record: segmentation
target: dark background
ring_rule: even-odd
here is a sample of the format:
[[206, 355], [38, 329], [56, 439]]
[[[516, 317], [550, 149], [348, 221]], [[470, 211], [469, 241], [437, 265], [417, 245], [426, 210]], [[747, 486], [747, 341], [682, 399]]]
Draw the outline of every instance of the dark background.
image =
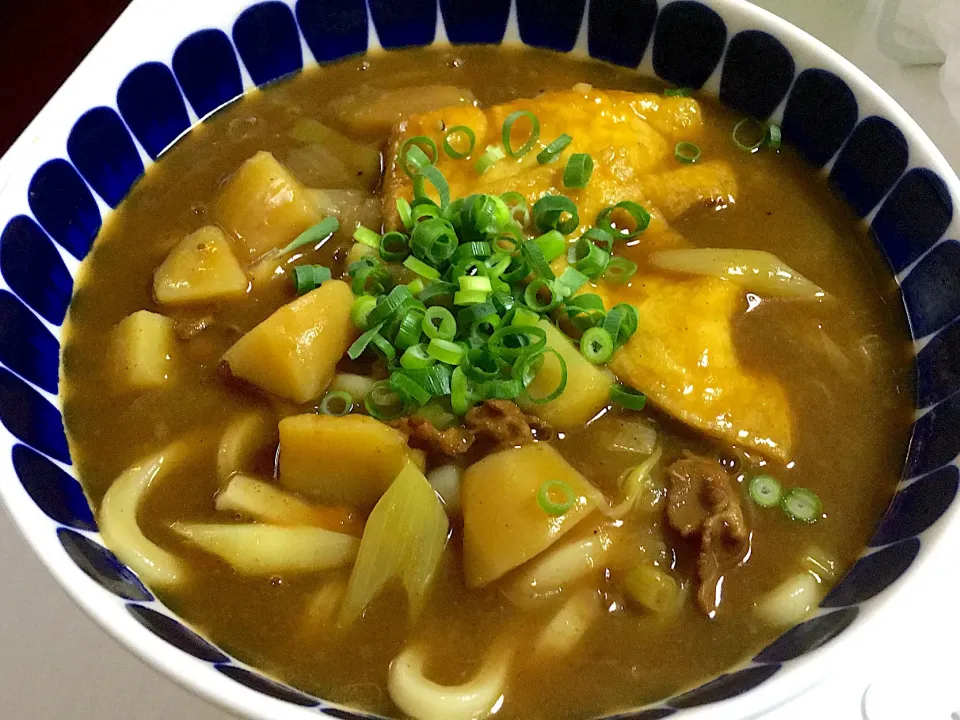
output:
[[125, 8], [131, 0], [0, 0], [0, 155], [2, 155]]

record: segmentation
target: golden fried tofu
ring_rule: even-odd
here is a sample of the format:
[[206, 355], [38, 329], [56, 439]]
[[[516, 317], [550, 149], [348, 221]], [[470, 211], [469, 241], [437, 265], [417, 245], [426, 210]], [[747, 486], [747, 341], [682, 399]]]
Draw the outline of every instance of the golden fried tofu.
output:
[[[406, 139], [425, 134], [442, 147], [445, 129], [460, 125], [471, 127], [478, 141], [470, 159], [454, 159], [441, 152], [436, 165], [449, 183], [451, 198], [519, 191], [531, 205], [546, 194], [567, 194], [578, 206], [582, 224], [571, 240], [591, 225], [601, 210], [624, 199], [639, 202], [653, 217], [638, 246], [626, 251], [638, 256], [654, 250], [690, 246], [684, 238], [670, 228], [668, 222], [695, 206], [734, 201], [738, 183], [731, 167], [722, 161], [678, 165], [672, 151], [678, 140], [696, 141], [702, 127], [701, 111], [696, 99], [593, 89], [580, 85], [575, 90], [551, 93], [486, 109], [464, 105], [410, 117], [394, 133], [384, 192], [384, 211], [387, 227], [397, 227], [396, 197], [412, 197], [411, 181], [396, 163], [396, 154]], [[745, 309], [744, 292], [732, 283], [712, 278], [687, 279], [642, 269], [626, 286], [612, 286], [602, 281], [581, 291], [600, 294], [608, 309], [619, 302], [628, 302], [638, 309], [638, 329], [630, 341], [615, 354], [610, 366], [622, 381], [646, 393], [653, 404], [683, 422], [719, 438], [785, 461], [792, 451], [792, 417], [786, 395], [776, 379], [753, 374], [741, 366], [733, 343], [734, 318]], [[500, 145], [502, 121], [515, 110], [531, 110], [542, 125], [539, 145], [521, 158], [504, 158], [481, 176], [473, 166], [488, 144]], [[596, 164], [587, 188], [570, 190], [562, 185], [563, 167], [571, 152], [591, 153]], [[563, 132], [574, 138], [558, 160], [542, 166], [536, 161], [537, 152]], [[555, 273], [561, 273], [567, 259], [562, 256], [552, 263]]]
[[[399, 125], [391, 140], [384, 189], [384, 216], [388, 228], [397, 228], [396, 198], [412, 199], [412, 184], [397, 162], [397, 153], [407, 139], [418, 136], [429, 136], [441, 149], [447, 128], [469, 126], [476, 136], [475, 150], [468, 159], [453, 159], [441, 151], [436, 165], [448, 182], [452, 199], [475, 193], [501, 194], [508, 191], [522, 192], [530, 206], [546, 194], [565, 194], [578, 204], [582, 230], [590, 226], [602, 209], [626, 199], [659, 209], [668, 221], [696, 204], [726, 199], [736, 194], [736, 179], [730, 167], [724, 162], [705, 162], [678, 168], [672, 151], [679, 140], [692, 141], [699, 137], [703, 124], [699, 102], [689, 97], [664, 97], [656, 94], [596, 90], [583, 85], [571, 90], [551, 93], [488, 108], [465, 104], [412, 116]], [[520, 158], [505, 157], [480, 176], [473, 167], [488, 145], [501, 145], [501, 128], [506, 117], [519, 109], [534, 112], [540, 123], [540, 136], [535, 148]], [[596, 165], [587, 188], [571, 189], [563, 187], [562, 174], [570, 153], [591, 153]], [[563, 132], [574, 138], [555, 161], [541, 166], [535, 156]], [[515, 132], [516, 146], [523, 145], [522, 131], [527, 121], [518, 121]], [[692, 176], [683, 192], [683, 177]]]

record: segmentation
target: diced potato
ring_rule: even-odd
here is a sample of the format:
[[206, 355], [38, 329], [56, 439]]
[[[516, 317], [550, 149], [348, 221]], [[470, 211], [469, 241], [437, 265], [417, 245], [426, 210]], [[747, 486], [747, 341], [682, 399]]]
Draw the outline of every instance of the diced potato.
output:
[[[569, 339], [549, 321], [541, 320], [537, 325], [547, 333], [547, 346], [556, 350], [565, 360], [567, 372], [567, 386], [559, 397], [549, 403], [537, 404], [525, 398], [519, 403], [525, 411], [534, 414], [554, 427], [562, 431], [571, 430], [582, 426], [593, 417], [608, 403], [613, 379], [612, 374], [588, 362]], [[545, 357], [541, 368], [529, 387], [530, 394], [535, 397], [548, 395], [560, 382], [560, 363], [552, 353], [548, 353]]]
[[214, 226], [205, 226], [184, 238], [172, 251], [156, 271], [154, 277], [154, 294], [158, 302], [166, 304], [178, 304], [219, 300], [242, 296], [248, 288], [248, 279], [233, 253], [227, 238], [221, 230]]
[[404, 434], [368, 416], [352, 414], [340, 417], [312, 414], [305, 414], [285, 418], [279, 424], [280, 433], [279, 476], [281, 484], [288, 489], [305, 494], [324, 503], [368, 508], [372, 507], [411, 458]]
[[475, 98], [469, 90], [447, 85], [430, 85], [393, 89], [378, 89], [365, 86], [356, 94], [342, 98], [334, 103], [337, 118], [349, 131], [367, 136], [385, 135], [392, 127], [413, 114], [424, 113], [455, 105], [473, 103]]
[[177, 522], [170, 526], [172, 530], [207, 551], [220, 557], [241, 573], [253, 575], [271, 575], [284, 572], [297, 573], [327, 570], [346, 566], [356, 558], [360, 540], [352, 536], [315, 527], [283, 527], [255, 524], [198, 524]]
[[232, 374], [279, 396], [300, 403], [313, 399], [322, 393], [335, 374], [336, 365], [355, 337], [355, 330], [349, 316], [353, 295], [348, 285], [340, 281], [327, 281], [319, 288], [282, 307], [238, 340], [223, 356]]
[[313, 505], [269, 483], [254, 477], [237, 473], [216, 496], [215, 506], [218, 511], [238, 513], [248, 518], [270, 524], [286, 526], [297, 526], [308, 525], [357, 536], [362, 533], [363, 522], [351, 508]]
[[272, 249], [285, 246], [304, 230], [320, 221], [322, 216], [298, 180], [269, 153], [261, 151], [242, 164], [223, 188], [216, 202], [215, 215], [217, 222], [238, 241], [237, 251], [242, 262], [249, 263], [258, 259]]
[[113, 339], [115, 359], [121, 390], [146, 390], [161, 387], [171, 379], [176, 340], [174, 322], [168, 317], [144, 310], [129, 315], [116, 326]]
[[[468, 587], [484, 586], [539, 554], [558, 540], [596, 507], [597, 490], [551, 446], [538, 443], [501, 451], [488, 456], [468, 468], [464, 474], [461, 490], [461, 504], [464, 524], [463, 541], [465, 573]], [[547, 481], [562, 481], [574, 491], [575, 502], [567, 512], [559, 516], [550, 515], [539, 505], [537, 497], [541, 485]]]

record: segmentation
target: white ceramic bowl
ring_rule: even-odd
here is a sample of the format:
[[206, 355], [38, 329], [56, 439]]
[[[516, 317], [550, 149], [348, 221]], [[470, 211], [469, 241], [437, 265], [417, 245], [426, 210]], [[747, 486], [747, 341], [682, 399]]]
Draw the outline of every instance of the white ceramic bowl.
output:
[[257, 718], [370, 717], [303, 694], [267, 678], [215, 648], [177, 620], [102, 545], [91, 512], [72, 474], [59, 411], [57, 372], [61, 324], [79, 263], [102, 222], [154, 155], [223, 101], [302, 65], [376, 47], [451, 41], [522, 42], [620, 62], [678, 85], [701, 86], [744, 111], [781, 122], [785, 139], [832, 178], [835, 188], [867, 222], [898, 276], [915, 340], [919, 411], [902, 484], [872, 543], [851, 572], [825, 600], [817, 617], [793, 630], [738, 669], [695, 690], [616, 717], [742, 719], [758, 716], [856, 659], [860, 637], [885, 631], [877, 615], [920, 565], [949, 562], [937, 552], [937, 538], [956, 523], [960, 408], [960, 245], [955, 240], [960, 182], [929, 140], [892, 98], [843, 58], [793, 26], [741, 0], [655, 2], [649, 0], [523, 0], [484, 2], [441, 0], [439, 13], [432, 1], [299, 0], [294, 7], [283, 2], [136, 0], [28, 129], [14, 171], [0, 192], [0, 492], [22, 533], [58, 581], [95, 620], [135, 653], [184, 685], [236, 713]]

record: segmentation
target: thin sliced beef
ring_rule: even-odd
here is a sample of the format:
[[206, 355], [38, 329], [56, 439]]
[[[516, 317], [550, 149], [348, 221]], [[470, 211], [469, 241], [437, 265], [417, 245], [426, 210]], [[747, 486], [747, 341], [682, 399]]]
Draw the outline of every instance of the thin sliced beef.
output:
[[508, 400], [495, 400], [486, 400], [466, 413], [465, 425], [475, 433], [478, 438], [499, 446], [517, 446], [531, 443], [536, 440], [531, 426], [535, 423], [516, 405]]
[[465, 427], [457, 426], [440, 431], [428, 420], [412, 416], [404, 417], [390, 423], [395, 428], [409, 435], [408, 444], [432, 454], [454, 457], [467, 453], [478, 440], [496, 447], [518, 446], [534, 442], [536, 438], [535, 433], [546, 433], [550, 430], [535, 418], [525, 415], [514, 403], [504, 400], [488, 400], [468, 411], [465, 417]]
[[738, 494], [728, 474], [716, 460], [689, 455], [675, 462], [667, 469], [670, 480], [667, 512], [670, 525], [684, 538], [699, 540], [699, 554], [697, 564], [698, 591], [697, 600], [702, 611], [710, 617], [715, 615], [719, 602], [718, 586], [725, 571], [740, 564], [745, 556], [749, 546], [749, 534], [744, 518]]
[[389, 423], [395, 428], [408, 435], [408, 444], [412, 447], [421, 449], [433, 454], [454, 457], [466, 453], [472, 446], [475, 440], [474, 432], [458, 426], [451, 427], [441, 431], [427, 419], [412, 416], [408, 416]]

